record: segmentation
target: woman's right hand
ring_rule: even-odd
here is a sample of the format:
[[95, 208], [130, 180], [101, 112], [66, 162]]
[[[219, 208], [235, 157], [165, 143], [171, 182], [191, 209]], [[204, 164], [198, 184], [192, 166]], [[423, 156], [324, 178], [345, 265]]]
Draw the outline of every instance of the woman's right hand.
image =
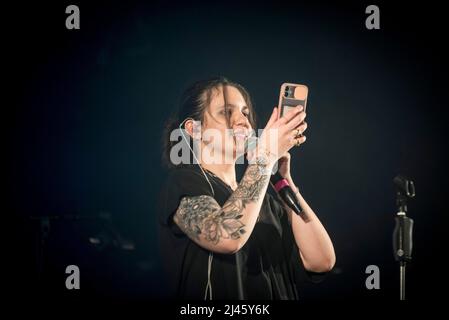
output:
[[297, 130], [301, 133], [304, 131], [307, 125], [302, 123], [306, 116], [302, 106], [298, 106], [294, 108], [283, 117], [279, 118], [279, 109], [275, 107], [268, 122], [264, 129], [262, 134], [258, 140], [257, 153], [265, 152], [269, 158], [270, 163], [274, 164], [277, 160], [294, 146], [295, 146], [297, 142], [301, 143], [305, 141], [305, 136], [299, 137], [296, 136]]

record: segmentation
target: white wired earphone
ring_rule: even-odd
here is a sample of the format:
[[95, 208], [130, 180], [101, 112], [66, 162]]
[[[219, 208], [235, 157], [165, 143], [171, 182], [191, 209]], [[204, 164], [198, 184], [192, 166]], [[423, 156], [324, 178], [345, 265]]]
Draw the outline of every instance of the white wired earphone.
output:
[[[189, 117], [185, 119], [180, 123], [179, 128], [184, 140], [192, 153], [196, 161], [211, 189], [213, 196], [215, 196], [215, 193], [211, 183], [202, 167], [201, 166], [199, 161], [191, 147], [189, 142], [185, 136], [183, 130], [182, 126], [187, 120], [191, 120], [195, 121], [194, 119]], [[210, 279], [212, 266], [213, 256], [213, 252], [209, 251], [208, 263], [207, 282], [204, 295], [204, 300], [206, 300], [209, 292], [209, 300], [212, 300], [212, 292], [211, 277]]]

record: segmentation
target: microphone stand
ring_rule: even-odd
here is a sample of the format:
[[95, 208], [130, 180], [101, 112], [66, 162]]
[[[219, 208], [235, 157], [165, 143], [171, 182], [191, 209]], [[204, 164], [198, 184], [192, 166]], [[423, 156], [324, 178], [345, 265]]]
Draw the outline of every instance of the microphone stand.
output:
[[395, 220], [396, 223], [393, 234], [393, 249], [395, 260], [399, 262], [400, 270], [400, 300], [405, 300], [405, 275], [407, 262], [410, 262], [412, 258], [412, 249], [413, 243], [412, 238], [413, 224], [413, 220], [407, 217], [407, 199], [415, 197], [415, 189], [413, 181], [409, 180], [404, 177], [399, 175], [394, 178], [394, 183], [396, 187], [396, 203], [398, 210]]

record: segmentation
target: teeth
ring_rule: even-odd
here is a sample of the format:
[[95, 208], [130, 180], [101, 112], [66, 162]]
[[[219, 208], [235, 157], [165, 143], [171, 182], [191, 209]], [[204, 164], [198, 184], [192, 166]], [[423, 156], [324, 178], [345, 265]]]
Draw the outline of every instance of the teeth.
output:
[[236, 131], [238, 130], [234, 131], [233, 130], [233, 135], [236, 136], [240, 137], [244, 137], [246, 138], [248, 136], [246, 132], [240, 130]]

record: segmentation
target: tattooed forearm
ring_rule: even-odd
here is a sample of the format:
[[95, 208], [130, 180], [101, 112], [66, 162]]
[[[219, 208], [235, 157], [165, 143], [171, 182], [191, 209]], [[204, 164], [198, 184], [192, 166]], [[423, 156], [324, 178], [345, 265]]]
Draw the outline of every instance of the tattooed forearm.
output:
[[195, 197], [184, 197], [181, 202], [177, 212], [174, 218], [176, 222], [184, 232], [192, 238], [199, 240], [201, 234], [208, 241], [217, 245], [221, 238], [230, 239], [239, 239], [241, 235], [245, 233], [245, 226], [241, 220], [243, 211], [247, 204], [253, 202], [257, 202], [260, 198], [264, 189], [268, 182], [269, 176], [266, 172], [267, 167], [266, 162], [258, 161], [257, 163], [249, 165], [238, 187], [221, 208], [215, 199], [209, 196], [203, 195]]
[[253, 201], [257, 201], [260, 197], [263, 190], [269, 178], [269, 174], [267, 174], [267, 166], [265, 161], [259, 161], [254, 164], [250, 164], [247, 169], [245, 174], [238, 187], [233, 194], [230, 199], [232, 198], [241, 199], [244, 205], [249, 202]]

